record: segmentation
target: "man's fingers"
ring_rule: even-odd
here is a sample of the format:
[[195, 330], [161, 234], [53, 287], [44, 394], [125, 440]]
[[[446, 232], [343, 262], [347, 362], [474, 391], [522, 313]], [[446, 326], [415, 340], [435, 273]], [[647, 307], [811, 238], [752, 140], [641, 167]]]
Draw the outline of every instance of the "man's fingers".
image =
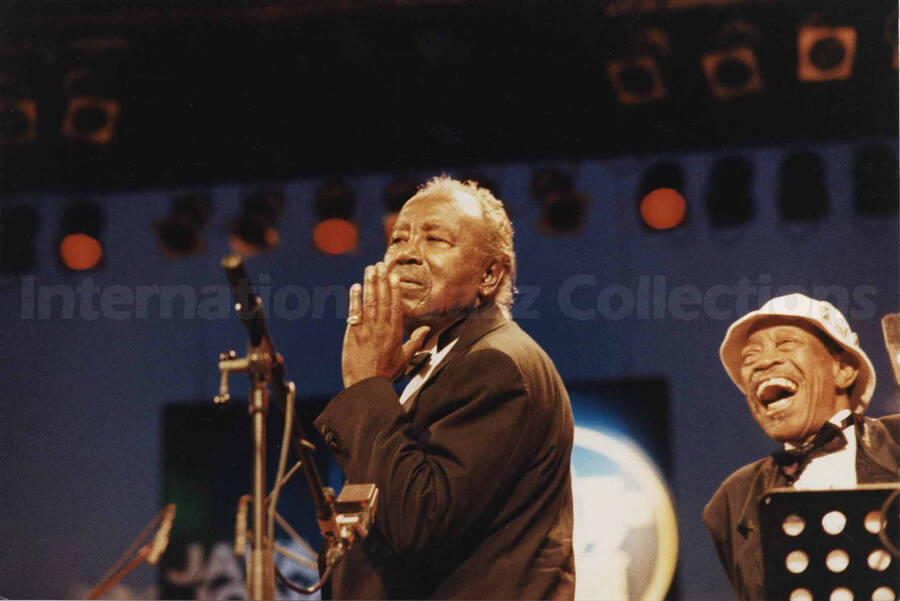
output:
[[391, 323], [398, 327], [402, 327], [402, 305], [399, 288], [399, 276], [392, 273], [389, 277], [389, 286], [391, 294], [390, 315]]
[[375, 322], [376, 318], [377, 302], [377, 285], [375, 279], [375, 267], [370, 265], [366, 267], [364, 275], [363, 294], [363, 319], [371, 324]]
[[354, 283], [351, 287], [349, 293], [348, 325], [359, 324], [362, 320], [362, 300], [361, 302], [362, 288], [358, 283]]
[[386, 265], [382, 262], [376, 263], [376, 278], [378, 294], [377, 316], [379, 321], [386, 323], [390, 323], [391, 313], [391, 305], [392, 291], [389, 285]]
[[430, 326], [420, 326], [411, 334], [410, 338], [402, 347], [403, 360], [404, 364], [408, 362], [414, 353], [420, 350], [424, 344], [430, 330]]

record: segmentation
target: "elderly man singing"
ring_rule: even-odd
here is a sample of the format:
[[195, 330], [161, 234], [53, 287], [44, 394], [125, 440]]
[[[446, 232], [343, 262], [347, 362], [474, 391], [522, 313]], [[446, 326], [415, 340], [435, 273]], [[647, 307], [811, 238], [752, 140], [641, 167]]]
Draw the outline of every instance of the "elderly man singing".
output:
[[[573, 512], [569, 462], [573, 439], [573, 423], [568, 396], [550, 358], [510, 318], [515, 268], [511, 224], [501, 204], [487, 189], [441, 176], [430, 181], [405, 204], [398, 216], [383, 262], [366, 268], [362, 285], [352, 285], [341, 364], [345, 389], [332, 400], [315, 422], [350, 482], [375, 482], [380, 492], [375, 528], [364, 542], [353, 547], [335, 569], [331, 594], [336, 598], [493, 599], [570, 599], [574, 597]], [[411, 378], [402, 390], [395, 390], [394, 382], [405, 375]]]
[[862, 416], [875, 389], [875, 374], [871, 362], [842, 314], [830, 304], [798, 293], [772, 299], [756, 311], [750, 312], [729, 327], [719, 353], [726, 372], [745, 396], [752, 415], [766, 434], [783, 445], [782, 449], [735, 472], [721, 485], [704, 510], [703, 517], [738, 599], [764, 599], [763, 574], [757, 507], [765, 491], [774, 487], [792, 486], [798, 489], [848, 488], [857, 484], [897, 481], [900, 464], [900, 415], [875, 420]]

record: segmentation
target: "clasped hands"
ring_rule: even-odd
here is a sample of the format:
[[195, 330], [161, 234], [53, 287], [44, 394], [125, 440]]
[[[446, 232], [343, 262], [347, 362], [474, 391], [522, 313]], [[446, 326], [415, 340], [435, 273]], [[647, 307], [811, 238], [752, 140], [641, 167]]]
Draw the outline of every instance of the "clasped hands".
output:
[[366, 378], [380, 376], [393, 380], [404, 368], [414, 353], [421, 349], [430, 330], [429, 326], [421, 326], [412, 332], [408, 341], [403, 343], [403, 317], [398, 278], [389, 274], [386, 265], [381, 261], [365, 268], [363, 286], [356, 283], [351, 286], [349, 294], [349, 310], [342, 352], [342, 371], [344, 386], [348, 387]]

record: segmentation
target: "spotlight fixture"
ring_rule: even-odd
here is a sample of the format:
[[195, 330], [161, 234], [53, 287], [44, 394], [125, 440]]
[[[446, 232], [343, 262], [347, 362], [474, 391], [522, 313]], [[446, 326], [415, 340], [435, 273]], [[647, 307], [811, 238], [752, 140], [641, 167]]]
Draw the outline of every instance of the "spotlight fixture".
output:
[[95, 269], [101, 265], [104, 255], [100, 238], [104, 224], [104, 217], [101, 208], [93, 203], [79, 201], [73, 203], [66, 207], [61, 222], [61, 231], [58, 241], [58, 250], [64, 269], [74, 271], [82, 271]]
[[313, 242], [316, 249], [324, 254], [337, 255], [349, 253], [357, 249], [358, 231], [354, 219], [356, 204], [356, 198], [352, 189], [341, 180], [333, 179], [328, 181], [317, 190], [314, 201], [314, 210], [316, 222], [313, 232]]
[[125, 46], [122, 39], [101, 37], [75, 40], [69, 50], [72, 54], [69, 60], [74, 64], [65, 74], [62, 84], [67, 100], [61, 127], [62, 135], [72, 140], [99, 145], [108, 145], [113, 141], [122, 107], [115, 94], [115, 74]]
[[827, 26], [815, 24], [806, 24], [801, 27], [798, 34], [798, 64], [797, 71], [799, 80], [809, 82], [818, 82], [849, 79], [852, 75], [854, 59], [856, 50], [857, 32], [855, 28], [848, 26]]
[[706, 208], [707, 216], [711, 224], [715, 226], [736, 226], [747, 222], [753, 217], [755, 210], [751, 187], [753, 176], [753, 165], [747, 160], [740, 157], [725, 157], [716, 161], [712, 168], [709, 181], [706, 200]]
[[701, 57], [701, 62], [710, 90], [717, 98], [725, 100], [762, 91], [763, 83], [754, 48], [756, 33], [753, 27], [744, 21], [731, 24], [717, 33], [712, 40], [712, 49]]
[[782, 220], [799, 223], [819, 221], [828, 213], [828, 195], [823, 179], [822, 161], [817, 154], [807, 151], [801, 151], [789, 155], [782, 163], [779, 174], [778, 205]]
[[389, 241], [398, 213], [407, 200], [414, 196], [418, 188], [416, 182], [410, 178], [406, 177], [399, 177], [390, 182], [385, 189], [382, 197], [382, 201], [385, 212], [383, 218], [383, 225], [385, 240]]
[[629, 106], [651, 103], [665, 99], [667, 92], [660, 66], [660, 59], [668, 57], [670, 44], [665, 33], [658, 29], [650, 29], [641, 33], [633, 43], [629, 44], [630, 49], [627, 55], [608, 61], [606, 68], [607, 75], [620, 103]]
[[120, 111], [120, 103], [114, 99], [88, 96], [76, 96], [69, 99], [62, 123], [62, 133], [65, 137], [75, 140], [101, 145], [108, 145], [112, 140]]
[[165, 218], [153, 222], [153, 229], [163, 252], [169, 259], [202, 253], [205, 248], [205, 242], [202, 231], [204, 226], [208, 223], [212, 210], [211, 201], [203, 196], [183, 196], [172, 200], [169, 213]]
[[863, 147], [856, 152], [853, 169], [855, 198], [854, 206], [857, 213], [864, 216], [877, 217], [886, 217], [898, 214], [898, 199], [900, 195], [898, 191], [898, 167], [896, 154], [885, 145]]
[[21, 66], [17, 66], [9, 70], [0, 71], [0, 146], [15, 146], [31, 144], [36, 141], [38, 129], [38, 110], [36, 101], [33, 96], [27, 71]]
[[277, 227], [284, 210], [285, 200], [282, 191], [258, 191], [244, 199], [240, 213], [228, 221], [230, 231], [229, 244], [233, 251], [246, 257], [250, 257], [275, 248], [280, 245], [280, 238]]
[[638, 191], [638, 209], [644, 225], [651, 230], [664, 230], [671, 229], [681, 224], [686, 216], [686, 203], [683, 196], [684, 178], [682, 168], [677, 163], [669, 162], [660, 162], [650, 166], [643, 175]]
[[553, 235], [565, 235], [576, 234], [583, 228], [586, 215], [587, 200], [586, 196], [575, 191], [572, 175], [557, 169], [547, 169], [536, 172], [532, 179], [531, 189], [534, 196], [540, 204], [540, 216], [538, 224], [539, 231]]
[[35, 100], [30, 98], [19, 98], [17, 99], [0, 99], [0, 145], [7, 146], [31, 144], [37, 139], [38, 112]]
[[39, 222], [38, 214], [34, 208], [26, 205], [4, 206], [0, 211], [0, 272], [7, 273], [18, 273], [27, 272], [35, 266], [35, 238], [38, 230]]

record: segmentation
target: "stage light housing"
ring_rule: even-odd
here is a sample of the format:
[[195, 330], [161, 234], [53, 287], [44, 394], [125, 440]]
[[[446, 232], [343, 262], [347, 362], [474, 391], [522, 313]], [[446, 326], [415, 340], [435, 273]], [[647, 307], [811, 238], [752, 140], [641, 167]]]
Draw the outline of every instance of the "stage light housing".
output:
[[39, 226], [39, 217], [37, 211], [32, 207], [25, 205], [3, 206], [0, 210], [0, 272], [10, 274], [27, 272], [35, 266], [35, 240]]
[[227, 220], [230, 232], [229, 245], [233, 251], [246, 257], [251, 257], [278, 247], [280, 243], [280, 236], [277, 228], [284, 211], [285, 201], [282, 191], [278, 190], [265, 190], [254, 193], [244, 199], [241, 210], [237, 216]]
[[858, 149], [854, 158], [853, 174], [854, 178], [854, 208], [858, 215], [870, 217], [888, 217], [897, 215], [900, 196], [898, 188], [898, 163], [896, 154], [887, 145], [874, 145]]
[[808, 223], [822, 220], [828, 214], [828, 196], [823, 177], [822, 159], [815, 153], [808, 151], [799, 151], [788, 156], [784, 159], [779, 172], [779, 184], [777, 197], [779, 210], [782, 219], [787, 222], [800, 223]]
[[852, 74], [856, 50], [857, 32], [855, 28], [848, 26], [828, 26], [809, 24], [801, 27], [798, 34], [798, 63], [797, 72], [799, 81], [818, 82], [849, 79]]
[[668, 230], [678, 227], [684, 222], [687, 216], [687, 205], [683, 195], [684, 183], [683, 171], [680, 165], [674, 162], [662, 161], [649, 166], [643, 174], [637, 193], [637, 207], [643, 226], [649, 231], [657, 231]]
[[764, 88], [755, 52], [752, 47], [743, 46], [729, 49], [713, 51], [706, 54], [701, 58], [702, 67], [710, 90], [719, 99], [726, 100], [759, 92]]
[[90, 202], [78, 201], [66, 206], [61, 222], [61, 231], [58, 241], [58, 251], [64, 270], [75, 271], [84, 271], [96, 269], [100, 266], [104, 257], [101, 236], [104, 225], [104, 217], [103, 212], [99, 206]]
[[538, 224], [539, 231], [552, 235], [571, 235], [579, 233], [583, 228], [586, 219], [587, 203], [587, 197], [575, 190], [573, 178], [570, 174], [558, 169], [545, 169], [535, 173], [532, 179], [531, 186], [532, 193], [540, 205], [540, 216]]
[[751, 220], [755, 212], [755, 207], [752, 190], [753, 172], [753, 165], [743, 157], [725, 157], [717, 160], [713, 165], [710, 174], [706, 199], [706, 208], [707, 216], [711, 225], [729, 227], [743, 224]]
[[666, 87], [658, 63], [652, 55], [642, 55], [609, 61], [607, 65], [607, 75], [620, 103], [627, 106], [631, 106], [650, 103], [662, 100], [666, 97]]
[[324, 254], [333, 255], [347, 254], [356, 251], [358, 244], [358, 230], [355, 222], [356, 196], [352, 189], [340, 179], [331, 179], [323, 184], [317, 191], [314, 200], [314, 211], [316, 219], [316, 224], [313, 231], [313, 243], [315, 249]]
[[121, 108], [119, 102], [113, 99], [87, 96], [76, 96], [69, 99], [62, 124], [62, 134], [69, 139], [100, 145], [108, 145], [112, 141]]
[[0, 145], [7, 146], [24, 145], [34, 143], [37, 137], [38, 125], [38, 113], [36, 101], [30, 98], [19, 98], [17, 99], [0, 99]]
[[416, 183], [413, 179], [406, 177], [398, 177], [390, 182], [384, 190], [382, 197], [382, 203], [385, 211], [382, 220], [383, 229], [386, 243], [388, 242], [392, 233], [399, 212], [407, 200], [416, 194], [418, 187]]
[[168, 216], [153, 222], [153, 229], [164, 255], [170, 258], [175, 258], [199, 254], [205, 250], [205, 241], [203, 235], [203, 228], [208, 222], [212, 212], [212, 206], [210, 201], [206, 196], [183, 196], [172, 199]]

